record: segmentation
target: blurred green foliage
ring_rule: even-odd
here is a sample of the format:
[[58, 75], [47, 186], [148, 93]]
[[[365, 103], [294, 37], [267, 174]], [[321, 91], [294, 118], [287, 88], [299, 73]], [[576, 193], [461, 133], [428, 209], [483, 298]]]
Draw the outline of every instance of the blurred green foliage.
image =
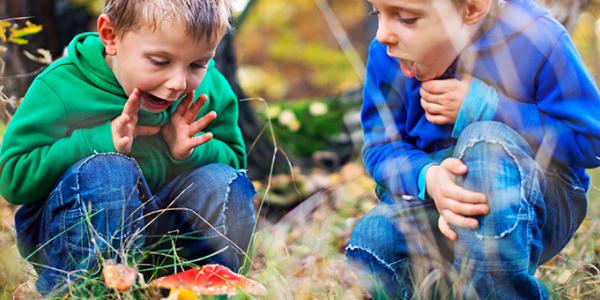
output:
[[103, 8], [106, 1], [107, 0], [70, 0], [69, 4], [73, 6], [82, 6], [86, 7], [91, 16], [92, 15], [95, 16], [100, 14]]
[[344, 102], [341, 97], [332, 97], [334, 98], [306, 99], [284, 101], [274, 104], [270, 104], [268, 111], [261, 111], [259, 114], [264, 123], [270, 118], [276, 138], [286, 152], [295, 155], [305, 157], [309, 157], [316, 151], [325, 150], [331, 148], [331, 140], [336, 136], [344, 132], [343, 125], [343, 115], [355, 106]]

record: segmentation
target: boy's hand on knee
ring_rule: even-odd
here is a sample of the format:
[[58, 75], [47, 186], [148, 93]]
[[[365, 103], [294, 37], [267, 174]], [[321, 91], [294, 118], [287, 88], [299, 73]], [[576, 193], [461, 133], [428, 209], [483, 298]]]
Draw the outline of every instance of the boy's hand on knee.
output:
[[472, 77], [466, 73], [461, 80], [456, 79], [434, 80], [427, 81], [423, 83], [420, 89], [421, 105], [425, 113], [426, 119], [433, 124], [454, 124], [457, 118], [472, 81]]
[[436, 207], [440, 214], [440, 219], [438, 225], [442, 233], [450, 239], [454, 240], [456, 235], [449, 225], [474, 229], [478, 227], [478, 221], [472, 216], [484, 215], [489, 212], [486, 196], [483, 194], [467, 190], [460, 186], [456, 182], [457, 176], [464, 176], [467, 172], [467, 168], [460, 159], [454, 158], [449, 158], [442, 161], [441, 165], [436, 165], [432, 166], [427, 170], [426, 177], [426, 188], [429, 195], [435, 202]]
[[161, 132], [164, 139], [169, 146], [172, 157], [178, 160], [183, 160], [189, 157], [195, 148], [210, 140], [213, 136], [211, 132], [198, 136], [194, 136], [204, 129], [217, 117], [216, 112], [212, 111], [208, 113], [196, 121], [194, 121], [207, 99], [205, 94], [201, 95], [195, 103], [191, 103], [194, 96], [194, 91], [185, 97], [177, 108], [176, 112], [171, 117], [170, 123], [164, 126]]
[[438, 226], [442, 234], [451, 240], [456, 240], [457, 236], [456, 231], [452, 230], [450, 226], [446, 220], [443, 215], [440, 215], [438, 221]]
[[140, 95], [140, 91], [136, 88], [131, 94], [124, 106], [122, 113], [116, 118], [111, 121], [111, 129], [114, 147], [117, 152], [125, 154], [130, 153], [133, 143], [133, 141], [136, 136], [147, 135], [152, 135], [156, 134], [160, 131], [160, 127], [148, 126], [137, 126], [138, 116], [138, 112], [141, 104]]

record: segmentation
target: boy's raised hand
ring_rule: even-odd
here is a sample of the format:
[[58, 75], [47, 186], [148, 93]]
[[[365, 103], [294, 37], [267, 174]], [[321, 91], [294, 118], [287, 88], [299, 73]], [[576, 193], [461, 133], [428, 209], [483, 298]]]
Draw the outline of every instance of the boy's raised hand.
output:
[[111, 121], [111, 129], [114, 147], [117, 152], [125, 154], [129, 154], [133, 145], [133, 141], [136, 136], [151, 135], [157, 134], [160, 130], [160, 127], [148, 126], [137, 126], [139, 108], [141, 103], [140, 96], [141, 92], [136, 88], [131, 94], [124, 106], [122, 113], [117, 117]]
[[194, 136], [207, 127], [217, 116], [213, 110], [194, 122], [207, 98], [205, 94], [201, 95], [195, 103], [191, 104], [195, 93], [193, 91], [185, 97], [177, 108], [175, 113], [171, 117], [170, 123], [164, 126], [161, 131], [163, 138], [169, 146], [172, 157], [178, 160], [183, 160], [189, 157], [195, 148], [210, 140], [213, 136], [211, 132], [198, 136]]
[[421, 105], [425, 112], [425, 116], [429, 122], [440, 125], [447, 124], [454, 124], [457, 118], [472, 81], [472, 77], [467, 74], [463, 74], [461, 80], [455, 79], [433, 80], [423, 82], [420, 89]]
[[457, 236], [455, 232], [451, 229], [450, 225], [466, 228], [476, 229], [479, 225], [477, 220], [473, 216], [486, 215], [489, 211], [486, 196], [483, 194], [467, 190], [457, 184], [455, 179], [459, 176], [464, 176], [467, 172], [467, 168], [460, 159], [454, 158], [447, 158], [439, 165], [433, 165], [427, 170], [426, 177], [426, 188], [429, 195], [434, 201], [437, 209], [441, 215], [438, 221], [438, 226], [441, 232], [451, 240], [455, 240]]

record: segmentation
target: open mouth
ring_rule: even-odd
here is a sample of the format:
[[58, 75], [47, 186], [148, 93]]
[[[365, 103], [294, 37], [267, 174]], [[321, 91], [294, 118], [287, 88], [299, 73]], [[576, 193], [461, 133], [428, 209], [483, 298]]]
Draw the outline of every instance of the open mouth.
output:
[[413, 78], [415, 76], [417, 72], [416, 63], [413, 61], [405, 59], [400, 59], [400, 65], [403, 75], [409, 78]]
[[147, 107], [153, 109], [159, 110], [163, 110], [167, 108], [167, 107], [171, 105], [172, 101], [161, 98], [147, 93], [143, 93], [142, 98]]

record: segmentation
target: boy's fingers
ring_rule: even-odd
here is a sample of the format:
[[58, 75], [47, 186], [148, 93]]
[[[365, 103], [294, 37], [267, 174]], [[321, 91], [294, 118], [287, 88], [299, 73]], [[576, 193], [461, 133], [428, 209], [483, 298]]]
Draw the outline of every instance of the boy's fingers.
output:
[[129, 136], [122, 136], [124, 137], [120, 137], [117, 142], [117, 145], [115, 145], [116, 150], [120, 153], [127, 154], [130, 152], [131, 148], [131, 140]]
[[420, 101], [423, 109], [430, 114], [435, 115], [439, 115], [443, 112], [444, 108], [443, 106], [439, 104], [434, 102], [430, 102], [423, 98], [422, 97]]
[[458, 185], [454, 184], [449, 186], [448, 186], [444, 193], [447, 198], [453, 199], [460, 202], [474, 204], [487, 204], [487, 198], [485, 194], [468, 190]]
[[456, 158], [447, 158], [449, 159], [445, 159], [442, 163], [442, 166], [447, 170], [456, 175], [463, 175], [467, 173], [467, 167], [460, 159]]
[[443, 115], [437, 114], [432, 114], [428, 112], [427, 114], [426, 112], [426, 118], [430, 123], [440, 125], [447, 124], [451, 124], [452, 122], [449, 118]]
[[186, 116], [185, 117], [188, 122], [193, 122], [196, 118], [198, 115], [202, 107], [205, 103], [208, 97], [204, 94], [202, 94], [191, 106], [189, 110], [186, 112]]
[[121, 115], [115, 119], [115, 126], [114, 130], [119, 136], [123, 136], [127, 135], [128, 128], [128, 124], [132, 118], [128, 115]]
[[442, 80], [433, 80], [427, 81], [422, 84], [422, 88], [426, 90], [428, 92], [433, 94], [437, 94], [446, 93], [450, 91], [451, 91], [453, 86], [456, 85], [457, 81], [456, 79], [446, 79]]
[[160, 126], [146, 126], [138, 125], [140, 126], [136, 126], [134, 133], [135, 136], [149, 136], [157, 134], [160, 132], [161, 128]]
[[216, 112], [212, 111], [211, 111], [201, 118], [191, 124], [191, 135], [194, 135], [204, 129], [217, 117]]
[[194, 96], [194, 91], [190, 92], [192, 93], [187, 94], [184, 98], [180, 103], [176, 110], [176, 113], [181, 114], [185, 114], [186, 110], [187, 111]]
[[209, 132], [199, 136], [195, 137], [192, 138], [191, 149], [195, 148], [207, 142], [213, 138], [213, 134]]
[[479, 225], [478, 221], [476, 219], [472, 218], [465, 217], [455, 213], [447, 209], [441, 211], [441, 213], [449, 224], [459, 227], [472, 229], [476, 229]]
[[123, 110], [123, 114], [130, 115], [137, 115], [137, 113], [139, 109], [141, 104], [140, 97], [141, 92], [139, 91], [136, 87], [129, 97], [125, 105]]
[[475, 216], [484, 215], [489, 212], [489, 207], [485, 204], [473, 204], [457, 201], [452, 199], [445, 202], [445, 207], [455, 213], [464, 216]]
[[455, 241], [457, 237], [456, 233], [452, 230], [444, 217], [440, 215], [439, 219], [438, 220], [438, 226], [442, 234], [451, 240]]
[[420, 90], [420, 95], [422, 99], [430, 103], [443, 104], [449, 97], [449, 95], [445, 94], [433, 94], [429, 92], [422, 88]]

